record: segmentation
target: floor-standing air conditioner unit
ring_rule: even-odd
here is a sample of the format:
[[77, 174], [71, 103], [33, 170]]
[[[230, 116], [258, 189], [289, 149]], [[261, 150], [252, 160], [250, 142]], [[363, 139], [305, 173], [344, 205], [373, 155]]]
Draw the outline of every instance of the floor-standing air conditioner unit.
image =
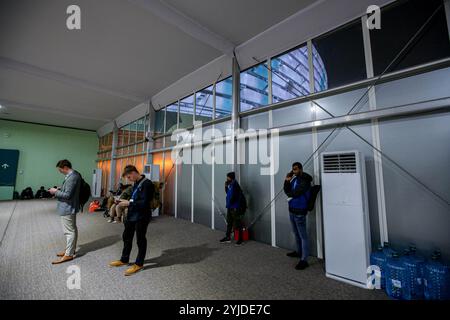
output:
[[94, 169], [93, 173], [92, 192], [91, 190], [92, 196], [93, 197], [101, 197], [102, 179], [102, 170], [100, 169]]
[[370, 257], [371, 245], [365, 169], [364, 159], [358, 151], [346, 151], [344, 152], [327, 152], [321, 154], [321, 174], [323, 209], [323, 217], [326, 275], [331, 278], [366, 288], [367, 284], [367, 269], [370, 263]]

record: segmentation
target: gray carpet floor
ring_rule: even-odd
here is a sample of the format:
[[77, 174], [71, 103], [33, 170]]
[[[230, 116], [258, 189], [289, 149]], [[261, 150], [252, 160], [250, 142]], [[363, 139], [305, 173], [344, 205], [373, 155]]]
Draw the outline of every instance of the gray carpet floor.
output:
[[[303, 271], [294, 270], [296, 260], [285, 256], [286, 250], [251, 241], [240, 247], [217, 243], [224, 233], [187, 221], [164, 216], [154, 219], [149, 226], [146, 269], [129, 278], [123, 275], [125, 268], [108, 268], [109, 261], [119, 258], [122, 247], [121, 236], [123, 225], [107, 223], [100, 213], [82, 213], [78, 215], [79, 238], [78, 245], [78, 257], [71, 262], [55, 266], [51, 264], [56, 252], [61, 251], [65, 245], [59, 218], [55, 209], [55, 200], [30, 200], [26, 201], [0, 202], [0, 299], [204, 299], [387, 299], [383, 292], [360, 289], [325, 277], [323, 262], [311, 259], [311, 267]], [[78, 266], [81, 274], [81, 289], [68, 289], [66, 283], [69, 276], [66, 269], [72, 265]], [[133, 258], [137, 253], [133, 247]]]

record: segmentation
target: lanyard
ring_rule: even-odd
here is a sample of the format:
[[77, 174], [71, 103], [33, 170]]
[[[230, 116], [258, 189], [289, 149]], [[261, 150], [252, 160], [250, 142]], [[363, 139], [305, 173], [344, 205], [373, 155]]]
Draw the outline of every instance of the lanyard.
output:
[[143, 182], [147, 180], [148, 179], [144, 177], [137, 187], [134, 190], [132, 194], [131, 199], [135, 200], [135, 195], [136, 197], [137, 192], [140, 188], [142, 186]]

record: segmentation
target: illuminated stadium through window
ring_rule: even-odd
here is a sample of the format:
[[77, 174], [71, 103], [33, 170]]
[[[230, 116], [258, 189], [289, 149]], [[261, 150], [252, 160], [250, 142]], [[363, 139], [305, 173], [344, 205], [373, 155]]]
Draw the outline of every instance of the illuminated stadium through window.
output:
[[[273, 102], [275, 103], [303, 96], [310, 94], [308, 54], [307, 46], [306, 45], [274, 58], [271, 60], [272, 80], [272, 88]], [[253, 67], [241, 73], [240, 86], [241, 111], [245, 111], [260, 107], [269, 104], [268, 98], [269, 94], [268, 83], [268, 71], [267, 64], [264, 63]], [[313, 46], [313, 59], [315, 87], [317, 91], [322, 91], [328, 89], [328, 80], [323, 61]]]

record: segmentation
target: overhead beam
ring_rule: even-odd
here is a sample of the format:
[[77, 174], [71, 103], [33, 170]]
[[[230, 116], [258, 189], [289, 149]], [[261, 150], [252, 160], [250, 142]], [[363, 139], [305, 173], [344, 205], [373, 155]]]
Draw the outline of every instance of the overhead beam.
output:
[[107, 122], [111, 121], [111, 119], [107, 119], [103, 118], [95, 117], [88, 115], [82, 115], [78, 113], [73, 113], [51, 107], [43, 106], [15, 101], [0, 98], [0, 103], [5, 106], [8, 112], [8, 107], [36, 112], [37, 111], [41, 111], [52, 114], [61, 115], [67, 117], [77, 118], [80, 119], [93, 120]]
[[127, 0], [138, 5], [147, 10], [164, 21], [176, 27], [185, 33], [202, 42], [212, 47], [229, 56], [232, 56], [233, 50], [235, 46], [233, 43], [222, 36], [210, 30], [185, 14], [163, 1], [157, 0]]
[[21, 72], [35, 76], [55, 81], [62, 83], [99, 92], [109, 95], [136, 102], [141, 102], [149, 99], [147, 97], [141, 96], [104, 87], [89, 81], [81, 79], [62, 73], [52, 71], [29, 64], [25, 63], [2, 57], [0, 57], [0, 68], [8, 69]]

